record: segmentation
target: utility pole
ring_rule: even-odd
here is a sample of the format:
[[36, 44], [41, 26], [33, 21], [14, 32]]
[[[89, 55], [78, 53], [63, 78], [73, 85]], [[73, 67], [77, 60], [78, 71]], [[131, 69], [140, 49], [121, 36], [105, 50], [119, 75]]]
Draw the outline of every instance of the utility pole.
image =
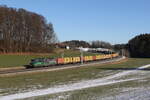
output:
[[64, 51], [61, 55], [62, 58], [64, 58]]
[[124, 55], [124, 50], [122, 48], [122, 58]]
[[83, 50], [80, 50], [81, 56], [81, 64], [83, 64]]
[[110, 51], [111, 56], [111, 60], [113, 57], [112, 56], [113, 52], [114, 51]]

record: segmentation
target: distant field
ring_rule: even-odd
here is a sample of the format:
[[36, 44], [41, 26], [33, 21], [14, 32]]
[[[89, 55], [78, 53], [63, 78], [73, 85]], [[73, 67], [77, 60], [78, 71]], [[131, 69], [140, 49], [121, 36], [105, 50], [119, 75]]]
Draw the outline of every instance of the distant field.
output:
[[[54, 58], [58, 57], [62, 57], [62, 52], [64, 57], [76, 56], [80, 56], [80, 52], [76, 50], [60, 50], [62, 51], [58, 50], [60, 51], [52, 54], [42, 54], [44, 55], [40, 54], [39, 55], [37, 54], [30, 54], [32, 55], [26, 54], [27, 55], [23, 54], [22, 55], [14, 54], [6, 54], [8, 55], [4, 54], [1, 54], [0, 57], [0, 68], [9, 67], [16, 67], [25, 65], [29, 64], [29, 61], [34, 58], [47, 57]], [[95, 55], [97, 54], [90, 53], [85, 52], [85, 53], [82, 54], [86, 55]]]
[[1, 69], [3, 67], [15, 67], [16, 65], [16, 67], [25, 65], [29, 63], [29, 61], [33, 58], [44, 57], [46, 56], [36, 56], [30, 55], [32, 56], [28, 55], [0, 55], [0, 65]]

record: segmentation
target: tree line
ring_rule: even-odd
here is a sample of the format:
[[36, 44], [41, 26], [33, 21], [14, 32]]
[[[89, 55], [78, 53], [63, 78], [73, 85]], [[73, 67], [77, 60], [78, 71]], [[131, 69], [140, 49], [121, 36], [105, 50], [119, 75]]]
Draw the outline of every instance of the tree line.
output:
[[150, 56], [150, 34], [148, 33], [144, 33], [146, 34], [141, 34], [137, 36], [136, 36], [130, 40], [129, 40], [127, 44], [118, 44], [114, 46], [114, 49], [119, 50], [123, 50], [125, 51], [124, 53], [129, 55], [127, 56], [134, 57], [149, 58]]
[[146, 58], [144, 57], [149, 58], [150, 56], [150, 34], [146, 33], [147, 34], [142, 34], [137, 36], [130, 40], [129, 41], [127, 45], [128, 47], [129, 53], [130, 51], [130, 56], [133, 57], [140, 57], [144, 58], [142, 57]]
[[90, 44], [91, 44], [91, 48], [102, 48], [113, 49], [113, 45], [108, 42], [96, 40], [95, 41], [91, 41]]
[[70, 47], [71, 48], [82, 47], [86, 48], [90, 46], [91, 45], [87, 42], [82, 40], [81, 41], [79, 40], [72, 40], [68, 41], [65, 41], [61, 43], [64, 44]]
[[113, 49], [113, 44], [112, 46], [109, 42], [101, 41], [97, 40], [88, 42], [86, 41], [80, 40], [82, 41], [78, 40], [72, 40], [68, 41], [65, 41], [61, 43], [64, 44], [72, 48], [78, 47], [91, 48], [102, 48]]
[[43, 16], [33, 12], [28, 11], [24, 9], [20, 9], [10, 8], [6, 6], [0, 6], [0, 51], [1, 53], [16, 52], [51, 52], [53, 46], [50, 46], [54, 43], [57, 42], [57, 37], [54, 31], [52, 23], [48, 23], [44, 17]]

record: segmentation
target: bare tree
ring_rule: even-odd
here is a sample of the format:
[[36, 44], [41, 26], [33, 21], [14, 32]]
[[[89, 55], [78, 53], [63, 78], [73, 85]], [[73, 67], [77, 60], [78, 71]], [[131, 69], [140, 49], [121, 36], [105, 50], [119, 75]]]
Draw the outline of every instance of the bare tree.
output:
[[56, 42], [57, 41], [57, 37], [55, 32], [54, 31], [52, 23], [47, 23], [47, 22], [43, 16], [38, 14], [21, 9], [9, 8], [5, 6], [0, 6], [0, 52], [46, 52], [50, 51], [51, 47], [49, 45]]

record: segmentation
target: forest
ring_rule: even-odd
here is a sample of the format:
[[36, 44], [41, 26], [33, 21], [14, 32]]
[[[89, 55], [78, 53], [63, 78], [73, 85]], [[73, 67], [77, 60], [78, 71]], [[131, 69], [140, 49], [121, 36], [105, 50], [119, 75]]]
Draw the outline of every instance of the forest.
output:
[[129, 41], [127, 45], [128, 47], [129, 53], [130, 51], [130, 56], [133, 57], [134, 57], [149, 58], [150, 56], [150, 34], [146, 33], [144, 34], [142, 34], [137, 36], [130, 40]]
[[127, 57], [140, 58], [150, 58], [150, 33], [143, 33], [145, 34], [141, 34], [136, 36], [128, 41], [128, 43], [124, 44], [118, 44], [114, 45], [114, 49], [118, 51], [122, 51], [122, 50], [124, 51], [124, 55], [129, 56]]
[[44, 17], [43, 16], [33, 12], [31, 12], [21, 8], [21, 9], [10, 8], [6, 6], [0, 6], [0, 53], [7, 53], [12, 52], [10, 53], [19, 52], [50, 52], [54, 49], [53, 48], [52, 44], [58, 41], [57, 40], [56, 34], [54, 31], [53, 25], [52, 23], [48, 23]]

